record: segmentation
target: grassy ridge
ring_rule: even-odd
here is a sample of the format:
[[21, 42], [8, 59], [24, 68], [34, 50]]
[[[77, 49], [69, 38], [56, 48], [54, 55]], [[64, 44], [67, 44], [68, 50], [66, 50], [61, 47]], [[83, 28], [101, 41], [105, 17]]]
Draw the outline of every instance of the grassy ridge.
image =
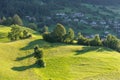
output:
[[[75, 45], [69, 45], [57, 43], [54, 43], [52, 44], [44, 41], [40, 35], [34, 35], [33, 38], [29, 39], [21, 40], [13, 42], [4, 43], [0, 43], [0, 64], [1, 62], [0, 70], [0, 80], [45, 80], [89, 80], [93, 79], [94, 80], [118, 80], [120, 79], [119, 74], [120, 76], [120, 68], [119, 70], [120, 64], [120, 54], [117, 52], [110, 49], [105, 48], [101, 47], [90, 47]], [[38, 67], [35, 63], [35, 59], [34, 59], [32, 54], [33, 52], [33, 48], [37, 43], [43, 51], [44, 53], [44, 58], [46, 65], [46, 67], [44, 68], [38, 68]]]

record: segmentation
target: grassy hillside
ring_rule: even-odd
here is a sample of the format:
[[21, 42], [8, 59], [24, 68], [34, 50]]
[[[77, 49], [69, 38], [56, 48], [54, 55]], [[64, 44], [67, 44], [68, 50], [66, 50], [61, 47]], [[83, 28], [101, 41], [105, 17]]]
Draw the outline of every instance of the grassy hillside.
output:
[[[119, 70], [120, 64], [120, 54], [117, 52], [110, 49], [105, 48], [101, 47], [90, 47], [75, 45], [69, 45], [57, 43], [54, 43], [52, 44], [44, 41], [40, 35], [34, 35], [34, 37], [30, 39], [21, 40], [13, 42], [2, 43], [1, 41], [0, 46], [0, 64], [1, 62], [0, 71], [0, 80], [118, 80], [120, 79], [119, 74], [120, 76], [120, 68]], [[43, 51], [44, 53], [44, 58], [46, 65], [46, 67], [44, 68], [37, 68], [39, 67], [35, 64], [35, 60], [32, 54], [33, 52], [34, 45], [35, 45], [38, 44]], [[1, 33], [4, 29], [3, 27], [0, 31]]]

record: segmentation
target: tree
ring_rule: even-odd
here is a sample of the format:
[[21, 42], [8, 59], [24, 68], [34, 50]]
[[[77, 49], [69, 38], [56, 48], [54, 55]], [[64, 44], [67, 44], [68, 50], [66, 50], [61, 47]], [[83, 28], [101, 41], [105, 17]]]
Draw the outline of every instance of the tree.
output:
[[120, 40], [116, 37], [110, 34], [108, 34], [106, 38], [103, 42], [103, 45], [107, 47], [115, 50], [120, 51]]
[[42, 33], [49, 32], [49, 31], [47, 26], [44, 26], [42, 30]]
[[27, 38], [29, 36], [28, 31], [24, 30], [23, 33], [23, 38]]
[[13, 23], [19, 25], [21, 25], [22, 27], [23, 23], [23, 22], [19, 15], [15, 14], [13, 17]]
[[2, 19], [3, 22], [7, 20], [5, 16], [3, 16]]
[[83, 45], [88, 45], [86, 46], [90, 45], [90, 40], [86, 38], [82, 35], [79, 35], [78, 38], [78, 44]]
[[13, 24], [13, 19], [11, 17], [5, 18], [4, 16], [1, 20], [1, 24], [4, 25], [8, 25], [8, 26]]
[[72, 42], [73, 38], [74, 40], [74, 34], [75, 36], [74, 31], [72, 28], [69, 28], [69, 30], [67, 34], [65, 36], [64, 42], [68, 43]]
[[53, 37], [50, 32], [44, 32], [46, 33], [42, 33], [44, 34], [42, 35], [44, 40], [48, 41], [49, 42], [54, 42]]
[[83, 36], [79, 31], [77, 35], [75, 38], [78, 42], [78, 40], [79, 38]]
[[18, 40], [20, 38], [22, 30], [21, 30], [20, 26], [16, 25], [12, 25], [12, 27], [11, 32], [8, 33], [8, 37], [11, 41]]
[[6, 21], [7, 20], [5, 16], [3, 16], [1, 20], [1, 24], [4, 25], [5, 25]]
[[65, 27], [61, 24], [58, 23], [56, 27], [51, 34], [53, 36], [53, 40], [57, 42], [62, 42], [63, 41], [63, 37], [66, 35], [66, 31]]
[[13, 23], [13, 18], [12, 17], [8, 17], [7, 22], [6, 20], [6, 25], [12, 25]]
[[98, 34], [96, 35], [95, 36], [90, 42], [90, 45], [93, 46], [102, 46], [102, 42]]
[[40, 51], [38, 46], [35, 46], [34, 49], [34, 57], [38, 60], [35, 62], [41, 66], [39, 67], [45, 67], [45, 65], [43, 59], [43, 53], [41, 49]]
[[28, 27], [34, 30], [37, 30], [37, 25], [34, 23], [30, 23], [29, 22]]

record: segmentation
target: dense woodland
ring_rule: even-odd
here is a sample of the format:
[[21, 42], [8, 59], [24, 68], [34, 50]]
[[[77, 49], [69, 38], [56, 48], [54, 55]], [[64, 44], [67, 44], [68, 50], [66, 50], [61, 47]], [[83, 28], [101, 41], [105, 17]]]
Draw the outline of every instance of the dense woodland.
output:
[[[1, 9], [0, 14], [0, 24], [3, 20], [6, 23], [2, 23], [2, 25], [10, 25], [14, 16], [16, 14], [22, 19], [23, 25], [31, 28], [35, 30], [37, 30], [41, 32], [41, 28], [45, 27], [43, 26], [47, 26], [52, 30], [57, 23], [61, 23], [61, 24], [65, 25], [66, 28], [72, 28], [75, 30], [75, 34], [76, 34], [80, 31], [85, 35], [89, 37], [92, 37], [95, 33], [101, 34], [102, 38], [103, 38], [109, 33], [116, 35], [119, 37], [120, 36], [119, 33], [120, 32], [117, 28], [116, 30], [116, 27], [120, 28], [116, 25], [120, 25], [118, 23], [120, 22], [119, 15], [119, 14], [105, 7], [104, 3], [107, 3], [108, 1], [108, 0], [101, 1], [97, 1], [97, 3], [96, 2], [95, 0], [90, 1], [84, 0], [75, 0], [77, 1], [69, 0], [62, 0], [58, 1], [54, 0], [16, 0], [3, 0], [5, 1], [0, 1], [0, 5]], [[109, 2], [114, 4], [118, 3], [118, 0], [114, 1], [110, 1]], [[102, 5], [97, 5], [95, 4], [100, 3]], [[85, 4], [87, 3], [92, 3], [90, 4]], [[7, 22], [8, 21], [10, 21], [11, 21], [11, 22]], [[96, 30], [100, 29], [99, 30], [99, 31]], [[88, 32], [85, 31], [88, 30]], [[5, 21], [6, 19], [7, 21]], [[114, 32], [116, 33], [113, 33]]]
[[81, 0], [86, 3], [87, 2], [88, 3], [101, 5], [119, 5], [120, 1], [120, 0]]
[[11, 16], [16, 13], [20, 15], [21, 16], [27, 16], [27, 15], [31, 16], [36, 15], [38, 18], [38, 14], [39, 16], [42, 15], [49, 15], [51, 11], [58, 9], [64, 8], [65, 7], [69, 7], [67, 6], [72, 7], [80, 7], [80, 3], [84, 2], [87, 3], [85, 2], [89, 3], [98, 4], [104, 5], [105, 4], [119, 4], [120, 2], [119, 0], [111, 0], [113, 1], [109, 0], [89, 0], [91, 1], [87, 0], [75, 0], [77, 1], [69, 0], [59, 0], [61, 1], [52, 0], [48, 1], [50, 0], [2, 0], [4, 1], [0, 1], [1, 12], [0, 13], [2, 16]]

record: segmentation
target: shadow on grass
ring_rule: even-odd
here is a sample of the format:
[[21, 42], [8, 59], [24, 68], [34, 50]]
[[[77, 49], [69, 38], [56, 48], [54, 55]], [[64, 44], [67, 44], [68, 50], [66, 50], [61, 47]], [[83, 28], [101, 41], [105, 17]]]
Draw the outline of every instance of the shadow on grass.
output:
[[38, 39], [36, 40], [35, 40], [31, 42], [26, 46], [20, 49], [21, 50], [26, 50], [33, 49], [35, 45], [39, 45], [40, 48], [50, 48], [64, 45], [66, 44], [56, 43], [51, 43], [47, 42], [42, 39]]
[[81, 50], [74, 51], [77, 53], [74, 55], [79, 55], [84, 54], [88, 52], [94, 51], [99, 52], [109, 51], [112, 52], [113, 50], [108, 48], [100, 47], [83, 47], [83, 49]]
[[33, 54], [29, 54], [29, 55], [22, 57], [15, 58], [17, 59], [14, 61], [19, 61], [29, 58], [35, 56]]
[[34, 64], [27, 66], [14, 67], [12, 68], [11, 69], [15, 71], [23, 71], [33, 68], [43, 68], [38, 65], [39, 64], [34, 63]]

